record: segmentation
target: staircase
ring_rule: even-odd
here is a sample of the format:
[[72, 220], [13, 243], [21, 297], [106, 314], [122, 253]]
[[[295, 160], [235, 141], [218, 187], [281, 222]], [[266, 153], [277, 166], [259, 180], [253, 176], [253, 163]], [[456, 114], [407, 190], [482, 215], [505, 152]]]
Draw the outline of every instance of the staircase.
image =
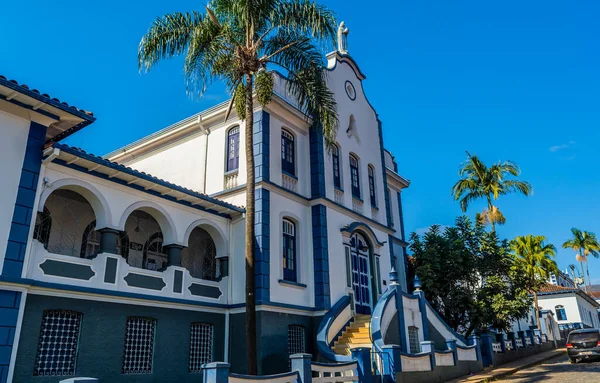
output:
[[353, 317], [353, 321], [349, 325], [345, 327], [338, 339], [334, 343], [332, 349], [334, 353], [341, 355], [351, 355], [350, 349], [360, 347], [372, 348], [372, 343], [370, 335], [370, 327], [371, 315], [363, 315], [357, 314]]

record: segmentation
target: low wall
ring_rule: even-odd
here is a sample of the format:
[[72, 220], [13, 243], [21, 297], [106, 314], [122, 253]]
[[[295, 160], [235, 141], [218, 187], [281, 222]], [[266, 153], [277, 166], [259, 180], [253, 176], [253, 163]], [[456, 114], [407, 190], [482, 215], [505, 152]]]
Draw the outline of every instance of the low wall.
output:
[[402, 372], [396, 374], [396, 383], [421, 383], [425, 382], [432, 383], [443, 382], [452, 379], [478, 372], [484, 369], [481, 361], [458, 361], [457, 366], [436, 366], [433, 371], [419, 372]]
[[540, 345], [534, 345], [524, 348], [520, 348], [503, 353], [493, 353], [493, 360], [494, 368], [510, 362], [536, 354], [554, 349], [554, 342], [548, 342]]

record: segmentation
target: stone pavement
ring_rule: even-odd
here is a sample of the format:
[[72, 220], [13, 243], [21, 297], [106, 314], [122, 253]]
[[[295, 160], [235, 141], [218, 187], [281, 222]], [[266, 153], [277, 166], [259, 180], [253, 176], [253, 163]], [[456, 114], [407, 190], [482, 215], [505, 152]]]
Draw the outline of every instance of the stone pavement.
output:
[[566, 355], [566, 351], [565, 347], [560, 349], [555, 349], [505, 364], [495, 369], [488, 368], [474, 375], [460, 378], [448, 381], [447, 383], [476, 383], [497, 380], [508, 375], [514, 374], [518, 371], [522, 370], [562, 355]]
[[571, 364], [565, 354], [560, 357], [554, 358], [535, 366], [519, 371], [512, 375], [507, 376], [498, 380], [498, 383], [531, 383], [535, 382], [554, 383], [591, 383], [600, 381], [600, 361], [586, 362]]

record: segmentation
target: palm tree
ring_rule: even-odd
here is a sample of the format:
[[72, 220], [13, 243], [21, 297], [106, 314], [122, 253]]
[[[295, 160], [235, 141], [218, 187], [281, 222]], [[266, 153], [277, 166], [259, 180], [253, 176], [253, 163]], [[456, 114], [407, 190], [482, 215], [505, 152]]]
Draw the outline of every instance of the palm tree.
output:
[[296, 98], [312, 129], [317, 129], [324, 137], [328, 148], [334, 140], [338, 125], [337, 108], [333, 94], [327, 87], [323, 56], [317, 45], [334, 41], [336, 26], [334, 13], [310, 0], [211, 0], [203, 12], [175, 13], [165, 15], [156, 19], [140, 42], [138, 52], [138, 65], [141, 71], [148, 71], [160, 61], [178, 56], [184, 56], [184, 70], [188, 93], [196, 94], [201, 97], [213, 80], [222, 80], [232, 96], [226, 115], [227, 119], [234, 105], [240, 119], [245, 119], [245, 139], [247, 174], [246, 193], [245, 259], [246, 263], [246, 325], [247, 367], [249, 374], [257, 374], [256, 342], [255, 275], [254, 271], [255, 173], [253, 142], [253, 124], [254, 96], [262, 106], [269, 103], [273, 94], [273, 74], [269, 70], [274, 67], [281, 69], [288, 74], [287, 88]]
[[[595, 234], [590, 232], [580, 230], [576, 228], [571, 228], [572, 238], [562, 244], [562, 248], [572, 248], [577, 254], [576, 258], [580, 262], [586, 293], [587, 291], [587, 286], [590, 282], [590, 279], [588, 265], [588, 256], [591, 255], [597, 258], [600, 256], [600, 245]], [[586, 262], [586, 267], [588, 280], [586, 285], [583, 263]]]
[[514, 267], [524, 274], [526, 287], [531, 291], [534, 297], [536, 317], [536, 324], [538, 329], [540, 328], [539, 307], [537, 294], [540, 288], [546, 283], [551, 273], [558, 273], [558, 268], [555, 262], [552, 258], [556, 255], [556, 249], [554, 245], [544, 243], [546, 238], [542, 236], [525, 235], [527, 236], [518, 236], [510, 242], [510, 247], [514, 257], [515, 263]]
[[472, 201], [483, 198], [487, 199], [487, 208], [482, 212], [481, 217], [484, 224], [490, 223], [492, 227], [492, 231], [495, 231], [495, 224], [504, 224], [506, 220], [504, 216], [493, 202], [500, 196], [514, 192], [519, 192], [527, 196], [533, 193], [532, 186], [527, 182], [510, 179], [506, 179], [510, 176], [517, 176], [521, 173], [519, 167], [511, 161], [499, 162], [488, 168], [478, 157], [467, 152], [468, 159], [462, 165], [459, 171], [460, 180], [456, 182], [452, 189], [452, 193], [455, 200], [460, 200], [460, 205], [463, 212], [466, 212], [469, 205]]

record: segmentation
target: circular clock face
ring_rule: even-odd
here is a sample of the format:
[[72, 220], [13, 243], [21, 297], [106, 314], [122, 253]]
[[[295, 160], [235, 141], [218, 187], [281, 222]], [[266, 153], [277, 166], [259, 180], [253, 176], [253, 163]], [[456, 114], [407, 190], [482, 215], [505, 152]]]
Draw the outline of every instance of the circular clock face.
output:
[[356, 98], [356, 93], [354, 85], [349, 81], [346, 81], [345, 84], [345, 89], [348, 96], [351, 100], [355, 100]]

